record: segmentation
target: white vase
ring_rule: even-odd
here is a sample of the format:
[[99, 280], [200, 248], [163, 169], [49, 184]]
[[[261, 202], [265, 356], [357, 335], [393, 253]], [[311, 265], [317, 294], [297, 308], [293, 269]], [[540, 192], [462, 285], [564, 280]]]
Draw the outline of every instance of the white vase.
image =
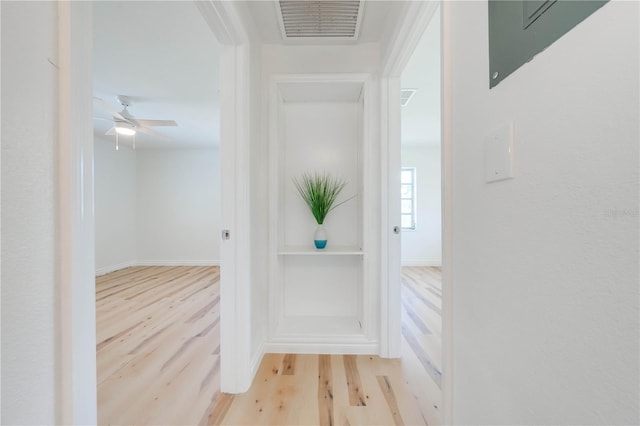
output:
[[327, 242], [327, 238], [326, 231], [323, 225], [319, 224], [315, 232], [314, 239], [314, 243], [316, 248], [319, 249], [324, 249], [326, 246]]

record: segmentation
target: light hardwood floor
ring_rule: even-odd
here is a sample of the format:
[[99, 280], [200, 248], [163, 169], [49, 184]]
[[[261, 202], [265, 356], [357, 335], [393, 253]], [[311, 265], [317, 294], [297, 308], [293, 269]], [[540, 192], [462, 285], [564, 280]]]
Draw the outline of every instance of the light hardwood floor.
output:
[[219, 391], [219, 269], [215, 267], [136, 267], [122, 270], [96, 278], [98, 405], [98, 424], [119, 424], [123, 425], [144, 424], [173, 424], [192, 425], [200, 422], [204, 413], [209, 410]]
[[402, 333], [403, 353], [401, 359], [391, 360], [370, 356], [266, 354], [250, 390], [242, 395], [219, 394], [219, 270], [215, 267], [138, 267], [116, 272], [97, 278], [98, 388], [98, 412], [100, 424], [216, 424], [271, 425], [328, 424], [345, 425], [438, 424], [439, 415], [441, 371], [440, 366], [441, 292], [439, 268], [403, 268], [402, 311]]

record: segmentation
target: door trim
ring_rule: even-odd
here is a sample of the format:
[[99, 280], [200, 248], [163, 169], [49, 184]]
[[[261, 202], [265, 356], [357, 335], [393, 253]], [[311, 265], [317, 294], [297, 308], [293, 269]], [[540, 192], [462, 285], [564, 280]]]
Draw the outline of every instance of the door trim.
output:
[[[389, 83], [394, 79], [399, 77], [406, 66], [423, 34], [435, 13], [439, 12], [441, 16], [441, 76], [442, 186], [442, 284], [443, 288], [442, 311], [442, 399], [441, 424], [453, 424], [453, 329], [452, 325], [453, 295], [452, 219], [453, 215], [452, 194], [452, 123], [451, 119], [452, 65], [450, 54], [451, 38], [450, 14], [451, 6], [447, 1], [408, 2], [396, 32], [392, 36], [390, 46], [383, 59], [381, 79], [383, 96], [390, 96], [397, 86]], [[382, 283], [383, 293], [390, 293], [390, 301], [383, 311], [383, 322], [396, 330], [400, 321], [399, 285], [394, 289], [393, 280], [399, 280], [394, 271], [395, 265], [400, 263], [400, 250], [393, 247], [389, 241], [392, 225], [389, 215], [391, 211], [383, 203], [382, 228], [382, 255], [388, 254], [387, 262], [381, 262], [381, 276], [390, 278]], [[391, 159], [400, 152], [400, 108], [383, 99], [382, 136], [389, 139], [383, 143], [383, 157], [386, 149], [390, 158], [383, 162], [382, 199], [388, 201], [395, 182], [390, 177], [392, 169], [397, 162]], [[399, 337], [397, 344], [387, 336], [390, 354], [400, 351]], [[385, 108], [389, 108], [387, 117], [384, 116]]]
[[451, 2], [442, 1], [441, 6], [441, 123], [442, 140], [441, 165], [442, 195], [441, 199], [442, 205], [442, 305], [443, 320], [442, 327], [442, 366], [443, 370], [442, 385], [442, 424], [453, 424], [453, 382], [454, 368], [453, 357], [454, 353], [453, 336], [454, 283], [453, 274], [454, 266], [453, 249], [453, 136], [452, 107], [453, 69], [451, 54], [452, 49], [451, 32]]
[[[401, 235], [393, 233], [393, 228], [400, 225], [394, 218], [400, 219], [400, 175], [394, 175], [394, 170], [400, 170], [400, 77], [393, 75], [382, 76], [380, 84], [381, 113], [381, 165], [381, 213], [380, 246], [381, 253], [380, 272], [381, 285], [380, 298], [380, 355], [384, 357], [397, 358], [401, 356], [401, 312], [400, 249]], [[398, 203], [391, 203], [393, 199], [398, 199]]]
[[92, 2], [58, 2], [58, 117], [57, 212], [58, 258], [56, 314], [57, 318], [57, 381], [56, 404], [58, 408], [56, 415], [59, 424], [97, 424], [96, 340], [95, 319], [95, 267], [93, 185], [92, 72]]
[[250, 195], [250, 89], [250, 62], [251, 58], [250, 37], [243, 25], [237, 5], [232, 2], [217, 0], [195, 2], [205, 20], [218, 40], [223, 46], [220, 64], [220, 108], [221, 114], [220, 145], [221, 159], [221, 228], [230, 230], [231, 239], [221, 240], [220, 251], [221, 256], [220, 309], [220, 384], [222, 393], [244, 393], [250, 386], [256, 367], [254, 358], [251, 353], [251, 296]]

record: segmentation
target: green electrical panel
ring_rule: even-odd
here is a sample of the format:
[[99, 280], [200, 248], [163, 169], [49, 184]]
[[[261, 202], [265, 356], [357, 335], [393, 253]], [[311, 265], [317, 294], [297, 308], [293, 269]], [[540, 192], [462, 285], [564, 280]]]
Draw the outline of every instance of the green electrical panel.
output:
[[488, 4], [489, 20], [489, 52], [490, 60], [489, 79], [491, 88], [495, 86], [505, 78], [578, 24], [606, 3], [609, 0], [489, 0]]

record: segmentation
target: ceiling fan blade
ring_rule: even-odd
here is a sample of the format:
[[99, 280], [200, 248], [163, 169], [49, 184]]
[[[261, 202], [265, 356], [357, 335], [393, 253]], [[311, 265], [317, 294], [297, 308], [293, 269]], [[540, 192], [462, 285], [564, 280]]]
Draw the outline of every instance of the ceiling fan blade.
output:
[[170, 139], [166, 136], [161, 134], [151, 129], [143, 127], [142, 127], [135, 129], [138, 131], [142, 133], [162, 139], [166, 140]]
[[116, 133], [115, 126], [111, 127], [105, 134], [106, 135], [114, 135]]
[[177, 126], [177, 123], [173, 120], [158, 120], [140, 119], [136, 119], [137, 123], [142, 126]]
[[126, 120], [126, 118], [124, 117], [118, 112], [110, 106], [107, 102], [100, 98], [96, 97], [94, 97], [94, 102], [102, 107], [103, 109], [114, 117], [122, 120]]
[[112, 119], [107, 119], [99, 117], [93, 117], [94, 120], [98, 120], [111, 122], [115, 121]]

